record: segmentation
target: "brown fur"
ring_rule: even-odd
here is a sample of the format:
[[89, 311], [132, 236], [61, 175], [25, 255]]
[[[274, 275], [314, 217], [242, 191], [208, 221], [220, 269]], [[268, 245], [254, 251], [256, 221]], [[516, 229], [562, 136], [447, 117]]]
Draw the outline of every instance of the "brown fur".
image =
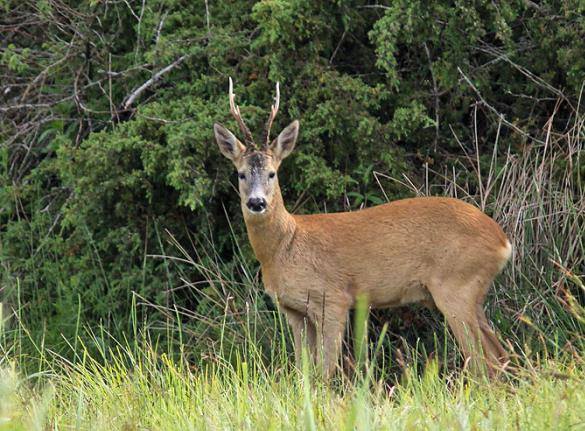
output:
[[[298, 131], [298, 122], [293, 122], [266, 150], [249, 152], [224, 126], [216, 125], [216, 138], [223, 153], [232, 160], [240, 173], [245, 175], [239, 186], [247, 232], [256, 256], [260, 262], [265, 289], [277, 302], [289, 321], [295, 338], [295, 353], [299, 361], [304, 338], [316, 360], [320, 359], [326, 375], [332, 375], [339, 358], [340, 346], [349, 311], [360, 294], [366, 295], [371, 306], [381, 308], [419, 302], [435, 305], [444, 315], [466, 357], [478, 366], [486, 364], [491, 375], [505, 365], [506, 353], [488, 322], [482, 307], [485, 296], [496, 274], [503, 268], [511, 253], [510, 243], [499, 225], [475, 207], [457, 199], [434, 197], [405, 199], [354, 212], [308, 215], [291, 215], [285, 208], [277, 178], [267, 176], [277, 170], [283, 158], [292, 151]], [[267, 203], [267, 210], [260, 214], [248, 210], [246, 203], [248, 198], [259, 186]]]

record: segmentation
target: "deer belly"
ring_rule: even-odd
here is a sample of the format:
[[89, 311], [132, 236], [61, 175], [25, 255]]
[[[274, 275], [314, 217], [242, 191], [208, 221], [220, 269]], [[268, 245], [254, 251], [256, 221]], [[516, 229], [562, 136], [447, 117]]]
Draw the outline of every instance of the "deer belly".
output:
[[425, 303], [432, 302], [432, 297], [426, 286], [420, 282], [414, 281], [397, 288], [394, 286], [380, 286], [379, 288], [369, 289], [368, 296], [371, 306], [375, 308], [389, 308], [401, 306], [409, 304], [423, 302]]

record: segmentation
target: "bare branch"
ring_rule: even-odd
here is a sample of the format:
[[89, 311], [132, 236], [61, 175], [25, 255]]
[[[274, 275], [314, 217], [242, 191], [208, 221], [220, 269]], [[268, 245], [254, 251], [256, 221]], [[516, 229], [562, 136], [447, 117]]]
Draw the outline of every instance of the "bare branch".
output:
[[521, 129], [517, 126], [507, 120], [504, 115], [498, 111], [485, 100], [479, 91], [476, 87], [471, 81], [463, 72], [458, 66], [457, 68], [458, 72], [460, 73], [463, 79], [471, 88], [476, 94], [478, 98], [482, 105], [483, 105], [491, 111], [506, 125], [517, 132], [533, 141], [543, 145], [545, 142], [533, 136]]
[[332, 64], [334, 59], [336, 56], [346, 36], [347, 32], [345, 29], [340, 38], [340, 39], [337, 44], [336, 47], [329, 60], [329, 64]]
[[160, 21], [157, 27], [155, 39], [154, 37], [154, 44], [157, 45], [160, 39], [161, 34], [164, 23], [168, 15], [168, 12], [165, 12]]
[[433, 69], [430, 51], [428, 47], [426, 41], [423, 45], [425, 50], [429, 65], [429, 69], [432, 81], [433, 87], [434, 106], [435, 112], [435, 130], [434, 147], [434, 151], [436, 154], [439, 135], [440, 130], [439, 128], [440, 124], [439, 123], [440, 118], [439, 117], [439, 95], [437, 83]]
[[363, 9], [367, 8], [376, 9], [382, 9], [387, 10], [391, 9], [391, 7], [383, 5], [374, 4], [372, 5], [367, 5], [357, 6], [358, 9], [363, 8]]
[[122, 104], [124, 110], [128, 110], [142, 93], [154, 84], [163, 76], [168, 73], [182, 63], [189, 55], [183, 55], [169, 65], [162, 69], [128, 95]]
[[208, 38], [211, 34], [210, 27], [210, 16], [208, 0], [205, 0], [206, 21], [206, 22]]

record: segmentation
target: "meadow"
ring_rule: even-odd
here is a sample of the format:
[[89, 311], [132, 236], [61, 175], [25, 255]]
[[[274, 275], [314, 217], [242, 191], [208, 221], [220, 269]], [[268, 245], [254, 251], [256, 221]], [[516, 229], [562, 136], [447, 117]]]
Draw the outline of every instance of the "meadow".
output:
[[55, 429], [132, 430], [270, 429], [345, 429], [349, 430], [406, 429], [500, 430], [509, 429], [533, 430], [554, 429], [563, 430], [582, 429], [585, 422], [584, 370], [581, 356], [567, 358], [560, 352], [547, 358], [525, 360], [523, 369], [501, 382], [477, 380], [465, 373], [441, 372], [436, 361], [428, 361], [423, 372], [408, 369], [397, 381], [386, 383], [365, 377], [356, 381], [339, 380], [331, 387], [311, 378], [309, 371], [295, 371], [287, 361], [278, 361], [265, 368], [251, 352], [246, 352], [233, 364], [218, 359], [216, 364], [200, 368], [159, 353], [150, 345], [131, 346], [121, 345], [99, 357], [91, 357], [80, 347], [80, 362], [59, 361], [28, 376], [20, 375], [6, 358], [2, 362], [0, 394], [1, 430]]

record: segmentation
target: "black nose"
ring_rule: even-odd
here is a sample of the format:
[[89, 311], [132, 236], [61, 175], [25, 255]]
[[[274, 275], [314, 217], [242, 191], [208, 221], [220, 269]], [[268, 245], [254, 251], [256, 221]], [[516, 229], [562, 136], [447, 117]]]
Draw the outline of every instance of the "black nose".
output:
[[247, 203], [248, 208], [252, 211], [256, 212], [260, 212], [266, 209], [266, 200], [263, 198], [250, 198]]

